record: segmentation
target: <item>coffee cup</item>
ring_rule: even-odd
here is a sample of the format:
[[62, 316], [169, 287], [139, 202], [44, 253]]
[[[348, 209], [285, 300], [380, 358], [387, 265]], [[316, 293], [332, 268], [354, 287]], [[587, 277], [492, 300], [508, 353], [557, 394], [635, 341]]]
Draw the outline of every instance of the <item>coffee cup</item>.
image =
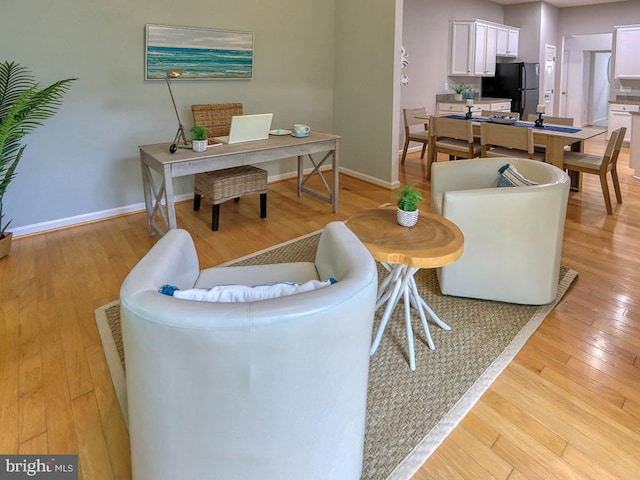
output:
[[308, 136], [310, 132], [310, 128], [308, 125], [300, 124], [294, 124], [293, 127], [293, 136], [300, 137], [304, 137]]

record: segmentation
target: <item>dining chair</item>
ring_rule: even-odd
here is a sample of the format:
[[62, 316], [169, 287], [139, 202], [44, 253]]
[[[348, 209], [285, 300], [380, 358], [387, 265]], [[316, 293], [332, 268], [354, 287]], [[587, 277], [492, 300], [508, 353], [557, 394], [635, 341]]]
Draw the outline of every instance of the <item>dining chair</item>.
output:
[[429, 138], [428, 127], [429, 123], [427, 119], [426, 107], [422, 107], [420, 108], [407, 108], [403, 109], [405, 136], [404, 146], [401, 160], [401, 164], [405, 164], [406, 155], [408, 150], [409, 142], [418, 142], [423, 144], [420, 158], [423, 159], [424, 157]]
[[[542, 117], [545, 122], [549, 124], [555, 125], [566, 126], [574, 126], [574, 118], [570, 117], [559, 117], [543, 115]], [[534, 151], [542, 153], [546, 151], [546, 145], [540, 144], [534, 144]], [[527, 117], [527, 121], [534, 122], [538, 119], [538, 114], [533, 114], [529, 113]], [[571, 150], [571, 145], [565, 146], [565, 150]]]
[[[556, 125], [567, 126], [574, 126], [574, 118], [570, 117], [559, 117], [543, 115], [542, 117], [545, 123]], [[529, 113], [527, 117], [527, 121], [532, 122], [536, 121], [538, 118], [538, 114], [533, 114]]]
[[[233, 198], [237, 203], [242, 195], [260, 194], [260, 218], [267, 218], [267, 185], [268, 171], [249, 165], [235, 167], [196, 174], [194, 181], [194, 195], [193, 210], [199, 212], [202, 194], [212, 202], [212, 212], [211, 229], [216, 232], [219, 228], [220, 205], [226, 201]], [[222, 104], [198, 104], [192, 105], [192, 110], [194, 125], [199, 125], [205, 127], [209, 138], [229, 135], [232, 117], [243, 114], [243, 103], [224, 103]]]
[[481, 157], [511, 157], [526, 158], [540, 160], [544, 160], [544, 155], [534, 153], [533, 132], [532, 128], [500, 124], [488, 122], [483, 122], [480, 126]]
[[474, 141], [472, 122], [464, 120], [433, 116], [430, 122], [430, 141], [433, 142], [432, 147], [435, 155], [433, 161], [438, 152], [448, 154], [451, 160], [459, 158], [471, 159], [480, 156], [480, 144]]
[[613, 184], [616, 197], [617, 203], [622, 204], [622, 199], [619, 181], [617, 171], [617, 162], [626, 131], [626, 127], [622, 127], [613, 131], [607, 145], [604, 155], [587, 154], [580, 152], [564, 152], [563, 168], [570, 172], [578, 172], [597, 175], [599, 176], [607, 212], [610, 216], [613, 212], [607, 178], [607, 172], [611, 174]]
[[510, 116], [515, 117], [520, 120], [520, 116], [519, 112], [507, 111], [482, 110], [481, 112], [481, 116], [484, 117], [488, 117], [492, 115], [506, 115]]

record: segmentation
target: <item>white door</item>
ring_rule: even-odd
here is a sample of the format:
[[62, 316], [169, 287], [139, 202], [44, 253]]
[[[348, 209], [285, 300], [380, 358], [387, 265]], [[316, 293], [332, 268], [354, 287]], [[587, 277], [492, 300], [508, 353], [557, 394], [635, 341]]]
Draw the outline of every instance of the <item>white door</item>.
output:
[[543, 96], [545, 107], [545, 111], [547, 115], [551, 116], [555, 115], [554, 110], [555, 75], [556, 53], [556, 46], [545, 44], [545, 60], [543, 76]]
[[568, 86], [569, 60], [570, 50], [564, 50], [563, 55], [563, 61], [561, 75], [561, 86], [560, 109], [559, 116], [567, 117], [567, 92]]

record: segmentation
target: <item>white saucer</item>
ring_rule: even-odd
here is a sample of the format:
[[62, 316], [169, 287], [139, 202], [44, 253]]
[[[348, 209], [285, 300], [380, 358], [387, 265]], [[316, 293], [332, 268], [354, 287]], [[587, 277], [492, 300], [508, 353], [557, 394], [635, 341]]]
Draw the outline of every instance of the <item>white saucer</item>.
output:
[[275, 129], [277, 130], [270, 130], [269, 134], [271, 135], [278, 136], [293, 134], [291, 130], [279, 129]]
[[308, 133], [304, 135], [296, 135], [292, 133], [291, 132], [291, 136], [298, 138], [304, 138], [309, 136], [309, 133]]

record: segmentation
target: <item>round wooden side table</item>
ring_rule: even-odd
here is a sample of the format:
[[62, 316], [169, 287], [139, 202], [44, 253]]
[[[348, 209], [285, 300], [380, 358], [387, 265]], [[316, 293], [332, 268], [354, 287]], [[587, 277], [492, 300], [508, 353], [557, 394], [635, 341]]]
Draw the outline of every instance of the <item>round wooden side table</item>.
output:
[[411, 306], [417, 310], [424, 329], [429, 347], [433, 350], [435, 346], [428, 327], [425, 310], [436, 324], [446, 330], [452, 329], [436, 315], [419, 294], [414, 277], [415, 273], [421, 268], [436, 268], [452, 263], [462, 255], [464, 244], [463, 234], [455, 224], [440, 216], [426, 212], [420, 212], [418, 223], [410, 228], [398, 225], [396, 218], [396, 207], [381, 207], [360, 211], [348, 219], [347, 225], [369, 250], [373, 257], [389, 271], [389, 275], [381, 281], [378, 290], [376, 309], [387, 304], [370, 351], [371, 356], [375, 353], [379, 345], [390, 317], [401, 297], [404, 297], [406, 330], [409, 350], [410, 368], [415, 371], [415, 357], [413, 331], [411, 321]]

